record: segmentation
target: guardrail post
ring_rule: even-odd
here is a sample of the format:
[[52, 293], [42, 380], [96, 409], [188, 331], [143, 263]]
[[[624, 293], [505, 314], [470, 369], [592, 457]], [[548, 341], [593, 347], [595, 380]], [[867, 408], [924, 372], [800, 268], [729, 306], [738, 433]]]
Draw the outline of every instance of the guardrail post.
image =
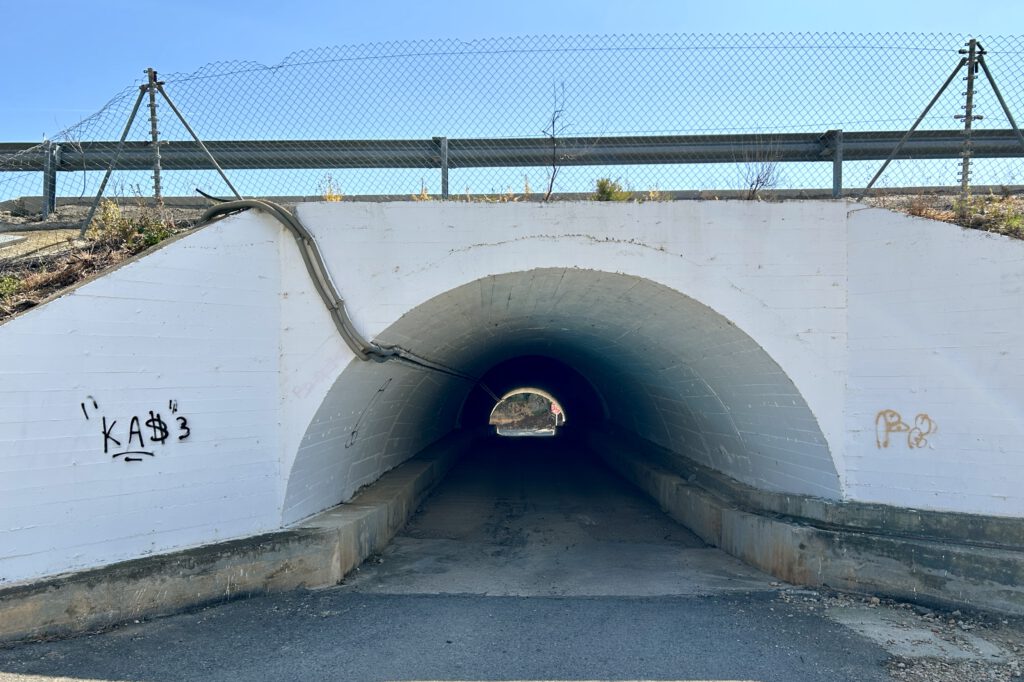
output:
[[831, 131], [833, 149], [832, 150], [833, 173], [832, 196], [835, 200], [842, 197], [843, 191], [843, 131], [840, 129]]
[[42, 201], [42, 216], [45, 221], [56, 209], [57, 172], [60, 160], [60, 147], [47, 140], [44, 144], [44, 159]]
[[448, 137], [435, 137], [434, 140], [439, 145], [440, 158], [441, 180], [441, 197], [445, 200], [449, 198], [449, 168]]

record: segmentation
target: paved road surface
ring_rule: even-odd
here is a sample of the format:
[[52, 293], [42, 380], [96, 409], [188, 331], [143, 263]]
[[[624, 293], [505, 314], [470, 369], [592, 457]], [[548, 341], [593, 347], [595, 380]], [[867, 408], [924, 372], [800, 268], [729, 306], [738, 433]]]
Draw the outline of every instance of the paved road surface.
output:
[[782, 600], [771, 579], [710, 547], [666, 517], [644, 497], [584, 454], [568, 452], [561, 438], [502, 441], [461, 462], [394, 543], [341, 586], [331, 589], [251, 599], [63, 641], [27, 644], [0, 650], [0, 680], [185, 680], [746, 680], [798, 682], [804, 680], [888, 680], [884, 665], [888, 655], [882, 648], [832, 620]]

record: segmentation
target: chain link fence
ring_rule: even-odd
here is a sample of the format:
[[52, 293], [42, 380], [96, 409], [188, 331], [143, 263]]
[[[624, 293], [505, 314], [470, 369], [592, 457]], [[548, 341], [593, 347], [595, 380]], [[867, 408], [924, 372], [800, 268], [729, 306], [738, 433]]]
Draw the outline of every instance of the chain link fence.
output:
[[951, 81], [873, 187], [877, 192], [893, 188], [961, 188], [962, 154], [969, 153], [971, 185], [1016, 188], [1024, 184], [1024, 145], [1003, 109], [1024, 114], [1024, 37], [977, 37], [991, 80], [979, 71], [973, 81], [970, 146], [964, 143], [967, 68], [958, 69], [971, 36], [926, 34], [767, 34], [751, 35], [538, 36], [466, 42], [447, 40], [337, 47], [297, 52], [273, 67], [249, 62], [217, 62], [192, 73], [158, 74], [163, 93], [142, 80], [113, 97], [101, 110], [41, 145], [0, 144], [0, 210], [33, 214], [60, 214], [66, 204], [89, 204], [103, 185], [106, 196], [202, 202], [202, 195], [289, 198], [429, 197], [515, 199], [594, 194], [599, 178], [612, 190], [648, 195], [753, 196], [760, 192], [858, 195], [947, 81]]

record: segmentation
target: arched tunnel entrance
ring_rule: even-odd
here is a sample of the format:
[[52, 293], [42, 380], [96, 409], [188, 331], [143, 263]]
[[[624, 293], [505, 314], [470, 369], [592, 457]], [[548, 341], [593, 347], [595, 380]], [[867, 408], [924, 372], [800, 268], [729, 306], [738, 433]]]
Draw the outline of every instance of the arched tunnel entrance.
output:
[[[695, 462], [755, 488], [835, 499], [840, 496], [839, 479], [827, 444], [810, 409], [788, 376], [752, 337], [704, 304], [660, 284], [634, 276], [576, 269], [542, 269], [491, 276], [460, 286], [413, 308], [377, 337], [380, 342], [401, 347], [430, 361], [435, 370], [398, 363], [353, 362], [337, 379], [308, 428], [288, 478], [282, 519], [289, 524], [349, 498], [354, 491], [451, 432], [474, 433], [476, 442], [450, 476], [452, 486], [462, 481], [465, 493], [449, 492], [453, 499], [499, 497], [514, 517], [518, 505], [545, 507], [554, 499], [575, 500], [582, 510], [582, 497], [604, 496], [604, 503], [575, 513], [592, 520], [597, 508], [612, 516], [635, 505], [635, 495], [604, 466], [594, 452], [612, 430], [653, 446], [681, 464]], [[537, 387], [555, 397], [571, 417], [553, 439], [499, 439], [486, 424], [500, 395], [521, 386]], [[440, 514], [455, 526], [485, 519], [502, 528], [492, 508]], [[642, 529], [604, 523], [623, 535], [643, 536]], [[683, 543], [703, 544], [680, 528]], [[436, 526], [422, 533], [444, 534]]]

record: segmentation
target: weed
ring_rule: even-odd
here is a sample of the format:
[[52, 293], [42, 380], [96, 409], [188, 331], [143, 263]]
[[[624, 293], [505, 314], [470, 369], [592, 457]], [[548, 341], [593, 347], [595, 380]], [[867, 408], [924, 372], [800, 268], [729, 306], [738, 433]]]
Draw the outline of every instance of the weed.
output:
[[484, 195], [478, 200], [484, 203], [514, 203], [519, 202], [521, 198], [517, 196], [511, 187], [508, 187], [505, 192], [497, 195]]
[[86, 238], [94, 244], [115, 251], [124, 251], [135, 253], [161, 242], [171, 235], [171, 229], [152, 210], [141, 206], [131, 216], [112, 200], [103, 200], [95, 217], [86, 234]]
[[906, 212], [914, 216], [932, 219], [937, 219], [942, 220], [946, 218], [945, 211], [938, 209], [934, 206], [934, 200], [930, 201], [928, 197], [919, 195], [911, 197], [906, 207]]
[[746, 200], [760, 200], [768, 198], [764, 193], [779, 186], [781, 179], [781, 174], [779, 164], [780, 155], [776, 146], [772, 140], [768, 138], [763, 140], [753, 151], [745, 151], [743, 155], [742, 176], [741, 183], [746, 192]]
[[86, 233], [86, 238], [94, 244], [116, 250], [124, 249], [134, 250], [141, 245], [141, 235], [136, 227], [125, 215], [118, 204], [111, 200], [102, 200], [99, 209]]
[[421, 187], [419, 193], [410, 195], [410, 198], [414, 201], [418, 201], [422, 202], [427, 201], [431, 201], [433, 199], [429, 193], [425, 183], [421, 181]]
[[8, 299], [21, 292], [23, 288], [23, 283], [20, 277], [10, 275], [0, 276], [0, 299]]
[[624, 191], [621, 184], [608, 178], [599, 178], [596, 182], [596, 189], [595, 200], [600, 201], [613, 201], [617, 202], [628, 201], [630, 198], [630, 192]]
[[24, 198], [19, 198], [14, 201], [11, 210], [12, 215], [19, 217], [27, 217], [34, 214], [27, 208]]
[[142, 248], [148, 248], [157, 244], [172, 236], [172, 232], [167, 225], [161, 222], [153, 224], [148, 224], [140, 227], [139, 230], [142, 235]]
[[762, 161], [747, 163], [744, 168], [744, 181], [747, 189], [746, 200], [758, 200], [764, 198], [763, 192], [776, 188], [779, 183], [779, 170], [777, 161]]
[[344, 199], [344, 195], [340, 189], [340, 185], [336, 183], [331, 174], [326, 174], [317, 186], [324, 201], [329, 202], [340, 202]]
[[[965, 200], [959, 197], [950, 200], [922, 195], [912, 196], [893, 208], [901, 209], [911, 215], [958, 224], [964, 227], [983, 230], [1020, 238], [1024, 238], [1024, 199], [1004, 191], [997, 195], [992, 191], [986, 196], [970, 196]], [[884, 205], [880, 201], [875, 205]]]

